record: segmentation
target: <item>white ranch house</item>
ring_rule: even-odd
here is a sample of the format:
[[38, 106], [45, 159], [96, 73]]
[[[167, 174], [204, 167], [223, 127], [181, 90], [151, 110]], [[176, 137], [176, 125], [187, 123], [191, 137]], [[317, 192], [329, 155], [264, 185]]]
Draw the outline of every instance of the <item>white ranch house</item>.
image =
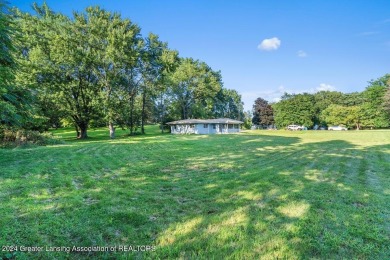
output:
[[244, 122], [227, 118], [219, 118], [217, 119], [190, 119], [168, 122], [167, 125], [170, 125], [172, 134], [224, 134], [240, 132], [240, 126]]

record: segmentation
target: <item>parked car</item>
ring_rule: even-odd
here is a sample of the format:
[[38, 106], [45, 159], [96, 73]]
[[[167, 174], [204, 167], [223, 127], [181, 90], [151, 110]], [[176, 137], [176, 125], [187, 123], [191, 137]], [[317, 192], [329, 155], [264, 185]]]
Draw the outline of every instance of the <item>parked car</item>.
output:
[[304, 126], [294, 125], [288, 125], [287, 129], [290, 130], [295, 130], [293, 131], [300, 130], [304, 130]]
[[333, 130], [344, 131], [349, 130], [345, 127], [341, 126], [330, 126], [329, 125], [328, 130]]

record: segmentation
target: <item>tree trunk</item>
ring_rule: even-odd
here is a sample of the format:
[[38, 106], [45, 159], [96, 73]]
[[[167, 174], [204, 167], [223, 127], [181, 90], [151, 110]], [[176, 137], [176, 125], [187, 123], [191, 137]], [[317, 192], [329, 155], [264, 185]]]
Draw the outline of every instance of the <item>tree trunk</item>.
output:
[[130, 102], [130, 135], [133, 135], [134, 133], [134, 114], [133, 116], [134, 108], [134, 98], [133, 96]]
[[161, 101], [160, 99], [161, 103], [160, 101], [161, 105], [161, 132], [163, 135], [164, 131], [164, 111], [165, 113], [164, 108], [163, 101], [163, 97], [161, 94]]
[[88, 124], [89, 123], [83, 123], [79, 124], [80, 133], [78, 137], [80, 139], [84, 139], [88, 138], [87, 132]]
[[144, 124], [146, 115], [145, 114], [146, 98], [146, 92], [144, 89], [142, 96], [143, 94], [142, 99], [142, 105], [141, 122], [141, 133], [144, 134], [145, 134]]
[[80, 133], [79, 129], [77, 125], [78, 124], [75, 124], [76, 136], [78, 139], [80, 135]]
[[84, 139], [88, 138], [87, 131], [87, 129], [85, 128], [80, 128], [80, 134], [78, 138], [80, 139]]
[[111, 139], [115, 139], [115, 128], [113, 122], [110, 121], [109, 124], [109, 129], [110, 137]]
[[181, 113], [181, 118], [182, 120], [187, 119], [187, 115], [186, 106], [185, 104], [182, 104]]

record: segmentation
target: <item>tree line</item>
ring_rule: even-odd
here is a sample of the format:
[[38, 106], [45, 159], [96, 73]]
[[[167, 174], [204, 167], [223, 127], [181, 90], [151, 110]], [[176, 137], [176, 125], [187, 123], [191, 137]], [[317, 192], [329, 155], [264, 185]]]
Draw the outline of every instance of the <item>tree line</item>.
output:
[[122, 18], [120, 14], [107, 11], [99, 7], [89, 7], [83, 12], [76, 12], [70, 17], [50, 9], [47, 4], [39, 5], [33, 4], [34, 14], [25, 13], [15, 8], [10, 11], [2, 2], [0, 13], [0, 34], [1, 40], [0, 55], [0, 131], [10, 128], [17, 128], [37, 130], [46, 130], [51, 127], [73, 126], [78, 138], [88, 138], [87, 129], [92, 126], [105, 126], [109, 128], [111, 138], [115, 138], [115, 127], [129, 128], [129, 134], [145, 133], [145, 123], [160, 123], [162, 127], [167, 121], [179, 119], [225, 117], [236, 119], [243, 119], [243, 103], [240, 96], [236, 90], [224, 88], [220, 71], [215, 71], [204, 62], [191, 58], [180, 57], [178, 51], [170, 49], [167, 43], [160, 40], [157, 34], [150, 33], [147, 37], [142, 36], [140, 27], [127, 18]]
[[309, 128], [325, 127], [331, 125], [343, 125], [349, 128], [360, 129], [388, 128], [390, 125], [390, 74], [387, 74], [377, 79], [371, 81], [363, 92], [344, 93], [333, 91], [321, 91], [314, 94], [305, 93], [301, 94], [291, 94], [285, 93], [279, 102], [270, 103], [261, 97], [255, 100], [253, 107], [253, 112], [252, 123], [262, 128], [266, 128], [274, 125], [279, 128], [284, 128], [288, 125], [293, 124], [303, 125]]

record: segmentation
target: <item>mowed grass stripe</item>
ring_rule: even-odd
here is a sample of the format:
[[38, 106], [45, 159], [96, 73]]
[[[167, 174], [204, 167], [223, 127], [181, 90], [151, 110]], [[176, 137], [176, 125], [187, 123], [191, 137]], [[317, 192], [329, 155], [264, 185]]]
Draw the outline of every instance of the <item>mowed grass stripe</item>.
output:
[[[368, 165], [375, 166], [372, 162], [378, 159], [374, 153], [360, 148], [348, 149], [338, 151], [344, 156], [340, 156], [332, 161], [332, 165], [336, 166], [331, 175], [335, 177], [333, 181], [334, 185], [333, 190], [328, 194], [334, 194], [333, 198], [329, 200], [329, 213], [332, 213], [326, 221], [333, 220], [334, 224], [328, 224], [332, 227], [332, 231], [327, 230], [326, 237], [329, 240], [340, 245], [341, 250], [347, 252], [352, 249], [348, 247], [354, 248], [358, 247], [362, 250], [366, 250], [367, 252], [375, 247], [375, 242], [352, 239], [347, 242], [343, 242], [339, 237], [343, 237], [348, 229], [339, 228], [351, 225], [355, 228], [362, 225], [366, 225], [365, 221], [369, 219], [372, 223], [368, 229], [371, 229], [371, 234], [376, 234], [372, 237], [382, 236], [382, 238], [386, 238], [386, 234], [381, 226], [383, 223], [383, 217], [378, 218], [376, 208], [371, 205], [377, 205], [377, 201], [373, 197], [374, 193], [368, 191], [378, 191], [376, 186], [371, 185], [367, 178], [370, 171]], [[368, 219], [361, 219], [362, 216]], [[356, 238], [362, 234], [357, 234]], [[383, 231], [378, 233], [379, 229]], [[352, 220], [355, 223], [351, 224]]]
[[26, 149], [0, 150], [1, 179], [0, 186], [2, 224], [0, 243], [21, 243], [25, 245], [156, 245], [155, 252], [73, 253], [66, 255], [60, 252], [18, 253], [18, 258], [60, 258], [67, 257], [75, 259], [92, 257], [109, 258], [194, 258], [201, 259], [310, 258], [388, 258], [390, 253], [389, 244], [389, 159], [390, 135], [389, 131], [331, 133], [326, 131], [289, 132], [281, 131], [251, 131], [235, 135], [203, 136], [182, 136], [160, 135], [150, 128], [151, 135], [130, 137], [119, 135], [117, 140], [110, 140], [102, 134], [105, 130], [90, 131], [92, 139], [86, 141], [68, 140], [65, 145]]

